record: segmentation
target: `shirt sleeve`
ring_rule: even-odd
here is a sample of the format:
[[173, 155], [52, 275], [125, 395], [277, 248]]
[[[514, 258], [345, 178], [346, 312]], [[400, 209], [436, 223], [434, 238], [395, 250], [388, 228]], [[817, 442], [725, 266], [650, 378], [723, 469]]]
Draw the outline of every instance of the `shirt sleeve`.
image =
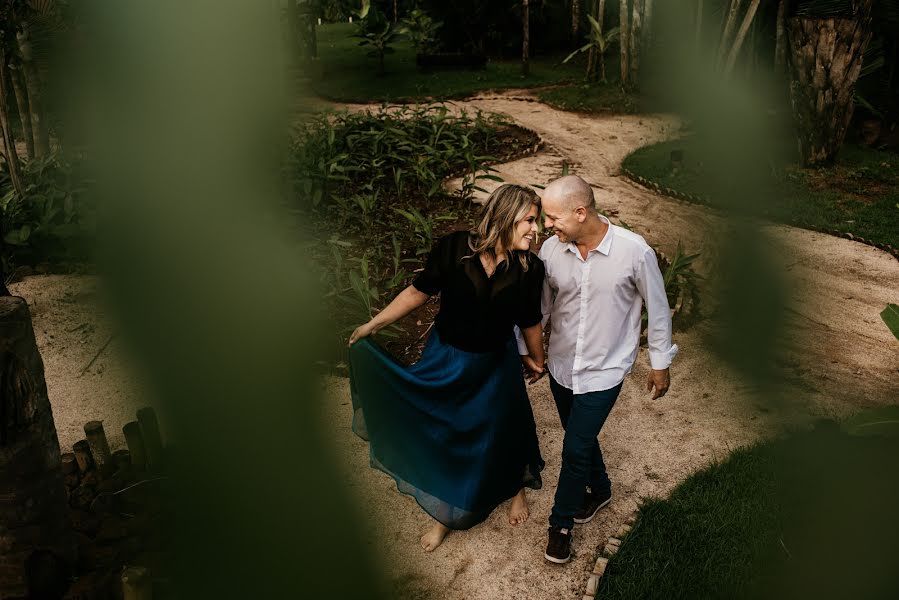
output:
[[545, 274], [544, 266], [541, 260], [535, 256], [530, 256], [529, 261], [529, 268], [525, 275], [521, 302], [519, 306], [519, 313], [516, 323], [520, 329], [531, 327], [541, 322], [543, 316], [541, 308], [541, 298]]
[[672, 325], [669, 305], [662, 276], [654, 250], [648, 246], [638, 260], [635, 270], [636, 286], [646, 305], [648, 316], [647, 337], [651, 367], [656, 370], [660, 370], [668, 368], [679, 350], [678, 346], [672, 343]]
[[443, 288], [444, 280], [444, 272], [442, 265], [446, 264], [446, 257], [449, 251], [449, 235], [440, 239], [434, 246], [428, 256], [424, 269], [415, 278], [412, 283], [415, 288], [421, 292], [432, 296], [440, 293]]

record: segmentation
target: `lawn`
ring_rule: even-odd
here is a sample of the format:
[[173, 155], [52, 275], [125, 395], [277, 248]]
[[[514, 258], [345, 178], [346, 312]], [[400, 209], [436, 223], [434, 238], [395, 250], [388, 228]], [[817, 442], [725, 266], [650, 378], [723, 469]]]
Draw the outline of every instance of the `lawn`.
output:
[[597, 596], [608, 600], [642, 598], [893, 598], [899, 582], [899, 472], [895, 458], [899, 449], [899, 439], [895, 437], [862, 437], [848, 434], [831, 422], [823, 422], [817, 429], [737, 451], [726, 460], [688, 478], [667, 499], [646, 501], [632, 532], [610, 562]]
[[318, 94], [331, 100], [347, 102], [416, 101], [428, 99], [454, 99], [467, 97], [484, 90], [544, 86], [576, 81], [584, 76], [582, 60], [561, 65], [564, 56], [534, 57], [531, 61], [529, 77], [522, 77], [520, 59], [499, 60], [491, 57], [485, 69], [444, 69], [422, 72], [416, 66], [414, 49], [408, 41], [400, 41], [395, 46], [395, 52], [385, 58], [386, 74], [377, 74], [377, 58], [367, 57], [368, 48], [358, 46], [359, 39], [350, 37], [355, 30], [353, 25], [346, 23], [324, 25], [318, 28], [318, 46], [321, 73], [313, 79], [312, 89]]
[[[791, 164], [774, 165], [760, 186], [767, 200], [756, 207], [761, 215], [774, 220], [803, 227], [847, 232], [870, 241], [899, 248], [899, 154], [847, 143], [841, 151], [837, 164], [829, 167], [801, 169]], [[624, 168], [655, 183], [684, 193], [705, 197], [711, 205], [718, 204], [710, 189], [709, 163], [695, 138], [685, 138], [644, 147], [627, 157], [623, 164]], [[680, 165], [672, 166], [671, 151], [683, 151], [683, 159]], [[755, 207], [746, 207], [752, 213]]]

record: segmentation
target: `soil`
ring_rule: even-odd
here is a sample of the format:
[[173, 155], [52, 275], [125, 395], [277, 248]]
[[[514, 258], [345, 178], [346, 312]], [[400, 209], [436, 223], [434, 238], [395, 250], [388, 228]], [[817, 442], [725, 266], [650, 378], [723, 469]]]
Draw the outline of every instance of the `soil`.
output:
[[[732, 449], [778, 433], [787, 424], [800, 425], [822, 416], [843, 417], [862, 408], [896, 402], [899, 367], [899, 344], [877, 316], [888, 302], [897, 302], [899, 262], [886, 253], [860, 243], [781, 225], [763, 227], [798, 289], [815, 290], [793, 303], [784, 327], [799, 344], [778, 363], [787, 379], [782, 396], [791, 400], [789, 412], [762, 401], [751, 383], [740, 380], [717, 360], [703, 340], [713, 326], [711, 319], [674, 336], [681, 350], [672, 367], [672, 388], [662, 400], [651, 401], [644, 387], [649, 362], [643, 349], [600, 438], [614, 487], [614, 501], [589, 524], [574, 528], [574, 561], [562, 567], [543, 560], [547, 523], [560, 463], [562, 432], [546, 379], [529, 389], [546, 467], [543, 490], [528, 491], [531, 519], [519, 527], [508, 526], [504, 504], [483, 523], [466, 532], [453, 532], [435, 552], [426, 555], [417, 541], [431, 523], [412, 498], [399, 494], [392, 479], [368, 466], [368, 445], [350, 431], [351, 411], [348, 379], [337, 377], [324, 378], [325, 410], [335, 445], [344, 457], [346, 489], [359, 491], [359, 513], [367, 516], [368, 526], [359, 533], [399, 598], [551, 599], [581, 597], [597, 552], [645, 496], [664, 496], [690, 473], [726, 456]], [[588, 117], [557, 111], [541, 104], [496, 96], [455, 103], [460, 108], [498, 111], [542, 135], [548, 146], [544, 152], [500, 165], [499, 174], [508, 182], [543, 184], [560, 175], [564, 161], [595, 187], [601, 210], [625, 222], [670, 256], [680, 240], [690, 253], [701, 252], [696, 268], [705, 275], [714, 272], [717, 241], [710, 232], [727, 232], [729, 225], [713, 210], [661, 197], [618, 175], [621, 160], [636, 148], [676, 136], [681, 124], [673, 117], [657, 115]], [[12, 292], [30, 301], [61, 446], [65, 449], [83, 436], [83, 422], [103, 418], [112, 446], [121, 446], [121, 426], [134, 418], [134, 409], [142, 403], [138, 373], [116, 338], [84, 374], [79, 374], [115, 329], [99, 298], [99, 284], [93, 276], [32, 276], [12, 286]], [[513, 91], [508, 96], [526, 97], [527, 92]]]

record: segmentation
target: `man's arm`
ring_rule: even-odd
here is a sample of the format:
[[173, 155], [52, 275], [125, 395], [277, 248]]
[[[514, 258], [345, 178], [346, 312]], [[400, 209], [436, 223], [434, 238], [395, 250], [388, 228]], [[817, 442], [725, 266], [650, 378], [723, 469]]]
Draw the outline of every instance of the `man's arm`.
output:
[[652, 399], [656, 399], [665, 395], [670, 385], [670, 376], [669, 367], [678, 350], [678, 346], [671, 343], [672, 329], [670, 310], [664, 286], [664, 282], [655, 253], [651, 248], [647, 247], [636, 269], [636, 286], [646, 305], [648, 316], [647, 337], [651, 370], [646, 389], [651, 392], [655, 388]]

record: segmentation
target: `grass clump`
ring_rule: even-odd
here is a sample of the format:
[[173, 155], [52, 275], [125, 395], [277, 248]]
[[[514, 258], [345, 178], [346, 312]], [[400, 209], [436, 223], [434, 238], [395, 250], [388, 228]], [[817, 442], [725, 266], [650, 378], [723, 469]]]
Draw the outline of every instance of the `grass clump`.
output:
[[[755, 206], [738, 207], [744, 211], [777, 221], [802, 227], [839, 230], [879, 243], [899, 248], [899, 157], [894, 153], [856, 145], [846, 144], [836, 165], [804, 170], [785, 160], [773, 161], [764, 179], [759, 181], [759, 203]], [[699, 142], [694, 136], [682, 139], [664, 142], [639, 149], [624, 160], [623, 167], [644, 178], [677, 191], [702, 197], [712, 206], [720, 204], [712, 189], [714, 175], [708, 167], [710, 163]], [[673, 164], [672, 152], [681, 153], [682, 159]]]
[[899, 586], [899, 512], [899, 466], [894, 459], [899, 449], [899, 437], [849, 435], [830, 422], [814, 430], [736, 451], [725, 460], [691, 476], [674, 490], [668, 500], [648, 500], [621, 550], [611, 559], [598, 596], [605, 599], [662, 598], [885, 598]]

